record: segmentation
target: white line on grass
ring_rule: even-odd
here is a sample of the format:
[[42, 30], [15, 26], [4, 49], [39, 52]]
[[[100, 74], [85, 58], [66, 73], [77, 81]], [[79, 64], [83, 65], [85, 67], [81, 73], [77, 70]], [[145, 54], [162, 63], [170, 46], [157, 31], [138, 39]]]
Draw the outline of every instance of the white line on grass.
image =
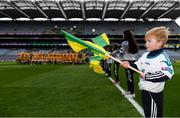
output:
[[[144, 116], [144, 112], [142, 108], [133, 98], [129, 97], [124, 97], [128, 99], [128, 100], [136, 109], [142, 116]], [[120, 86], [116, 84], [115, 85], [121, 92], [123, 95], [125, 92], [125, 90]], [[114, 81], [111, 77], [108, 77], [113, 83]]]

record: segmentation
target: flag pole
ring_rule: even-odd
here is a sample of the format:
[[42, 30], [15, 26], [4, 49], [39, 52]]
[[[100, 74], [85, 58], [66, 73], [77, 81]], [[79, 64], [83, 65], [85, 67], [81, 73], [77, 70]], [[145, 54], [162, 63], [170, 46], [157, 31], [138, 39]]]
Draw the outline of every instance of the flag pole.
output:
[[[115, 58], [112, 56], [108, 54], [107, 56], [112, 59], [120, 63], [121, 65], [123, 62], [119, 60], [116, 58]], [[142, 72], [130, 66], [128, 68], [140, 74], [144, 74]]]

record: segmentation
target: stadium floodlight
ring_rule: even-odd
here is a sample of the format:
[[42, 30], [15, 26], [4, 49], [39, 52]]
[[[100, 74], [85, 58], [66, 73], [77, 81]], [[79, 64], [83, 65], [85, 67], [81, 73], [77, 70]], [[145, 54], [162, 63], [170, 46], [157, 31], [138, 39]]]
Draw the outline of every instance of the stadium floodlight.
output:
[[105, 1], [103, 0], [96, 0], [98, 1], [94, 0], [81, 0], [82, 3], [83, 1], [86, 2], [92, 2], [95, 1], [93, 2]]
[[120, 19], [114, 18], [105, 18], [104, 21], [118, 21]]
[[124, 0], [123, 1], [130, 2], [134, 2], [145, 1], [143, 0]]
[[88, 18], [85, 20], [90, 21], [101, 21], [101, 19], [99, 18]]
[[144, 20], [140, 18], [141, 19], [137, 19], [137, 21], [144, 22]]
[[70, 18], [69, 21], [83, 21], [83, 19], [81, 18]]
[[134, 18], [125, 18], [124, 21], [133, 21], [131, 22], [138, 20]]
[[164, 0], [152, 0], [156, 2], [162, 1]]
[[54, 1], [58, 2], [62, 1], [63, 2], [68, 0], [56, 0]]
[[46, 21], [50, 19], [45, 18], [35, 18], [32, 20], [37, 21]]
[[0, 21], [10, 21], [14, 19], [11, 18], [0, 18]]
[[174, 2], [172, 1], [176, 2], [179, 2], [179, 0], [149, 0], [149, 1], [162, 2], [169, 2], [167, 1]]
[[17, 21], [30, 21], [32, 19], [26, 18], [16, 18]]
[[149, 21], [151, 22], [155, 20], [152, 18], [148, 18], [148, 22]]
[[170, 18], [161, 18], [157, 19], [157, 21], [161, 21], [166, 22], [172, 21], [172, 19]]
[[63, 18], [51, 18], [51, 21], [65, 21], [67, 19]]
[[93, 34], [96, 30], [97, 29], [92, 29]]

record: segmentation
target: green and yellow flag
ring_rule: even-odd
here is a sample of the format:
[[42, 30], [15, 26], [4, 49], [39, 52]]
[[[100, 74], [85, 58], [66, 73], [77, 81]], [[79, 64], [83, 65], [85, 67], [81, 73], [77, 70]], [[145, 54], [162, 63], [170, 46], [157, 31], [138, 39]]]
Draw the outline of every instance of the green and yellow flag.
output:
[[106, 34], [104, 33], [99, 36], [92, 39], [93, 42], [98, 45], [102, 47], [104, 47], [110, 44], [109, 40]]
[[[60, 31], [64, 34], [66, 39], [67, 39], [68, 43], [75, 52], [78, 52], [84, 49], [88, 49], [92, 51], [94, 53], [95, 57], [98, 56], [99, 56], [99, 59], [103, 59], [111, 58], [112, 59], [120, 63], [121, 65], [123, 62], [119, 60], [108, 54], [108, 52], [102, 47], [104, 47], [109, 44], [109, 41], [105, 33], [93, 39], [93, 43], [89, 41], [84, 41], [66, 32], [62, 30]], [[95, 72], [102, 73], [101, 69], [98, 68], [100, 67], [100, 60], [99, 61], [99, 62], [96, 62], [95, 60], [93, 60], [89, 62], [92, 66], [93, 67]], [[140, 71], [130, 66], [128, 68], [142, 75], [143, 73]], [[90, 63], [93, 62], [92, 63], [92, 64]], [[99, 66], [97, 66], [98, 64]]]
[[102, 47], [104, 47], [110, 43], [108, 38], [106, 34], [104, 33], [99, 36], [92, 39], [93, 42], [87, 41], [82, 40], [62, 30], [60, 31], [65, 35], [65, 39], [66, 38], [68, 43], [72, 49], [76, 52], [80, 52], [81, 50], [88, 49], [94, 53], [94, 58], [93, 56], [90, 60], [90, 67], [92, 67], [93, 68], [95, 72], [100, 73], [104, 73], [104, 72], [101, 66], [100, 65], [100, 60], [103, 59], [107, 59], [108, 57], [108, 52]]
[[[78, 38], [62, 30], [61, 31], [65, 36], [66, 40], [67, 38], [68, 43], [75, 52], [78, 52], [85, 49], [90, 49], [88, 50], [94, 51], [98, 53], [104, 54], [105, 55], [107, 53], [105, 49], [100, 46], [89, 41], [85, 41]], [[99, 38], [98, 39], [104, 40], [106, 39]]]
[[100, 64], [100, 60], [103, 59], [99, 56], [96, 56], [89, 58], [90, 62], [90, 68], [93, 68], [94, 72], [98, 73], [103, 74], [105, 73], [102, 68]]

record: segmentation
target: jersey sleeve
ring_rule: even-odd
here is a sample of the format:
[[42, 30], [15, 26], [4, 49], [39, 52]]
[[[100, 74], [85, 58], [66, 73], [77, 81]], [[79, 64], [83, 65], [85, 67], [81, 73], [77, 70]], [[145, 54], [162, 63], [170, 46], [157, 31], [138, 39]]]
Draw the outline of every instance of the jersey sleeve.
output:
[[170, 60], [166, 55], [165, 58], [160, 61], [161, 69], [160, 67], [161, 72], [162, 72], [171, 79], [174, 74], [174, 70], [172, 64]]

